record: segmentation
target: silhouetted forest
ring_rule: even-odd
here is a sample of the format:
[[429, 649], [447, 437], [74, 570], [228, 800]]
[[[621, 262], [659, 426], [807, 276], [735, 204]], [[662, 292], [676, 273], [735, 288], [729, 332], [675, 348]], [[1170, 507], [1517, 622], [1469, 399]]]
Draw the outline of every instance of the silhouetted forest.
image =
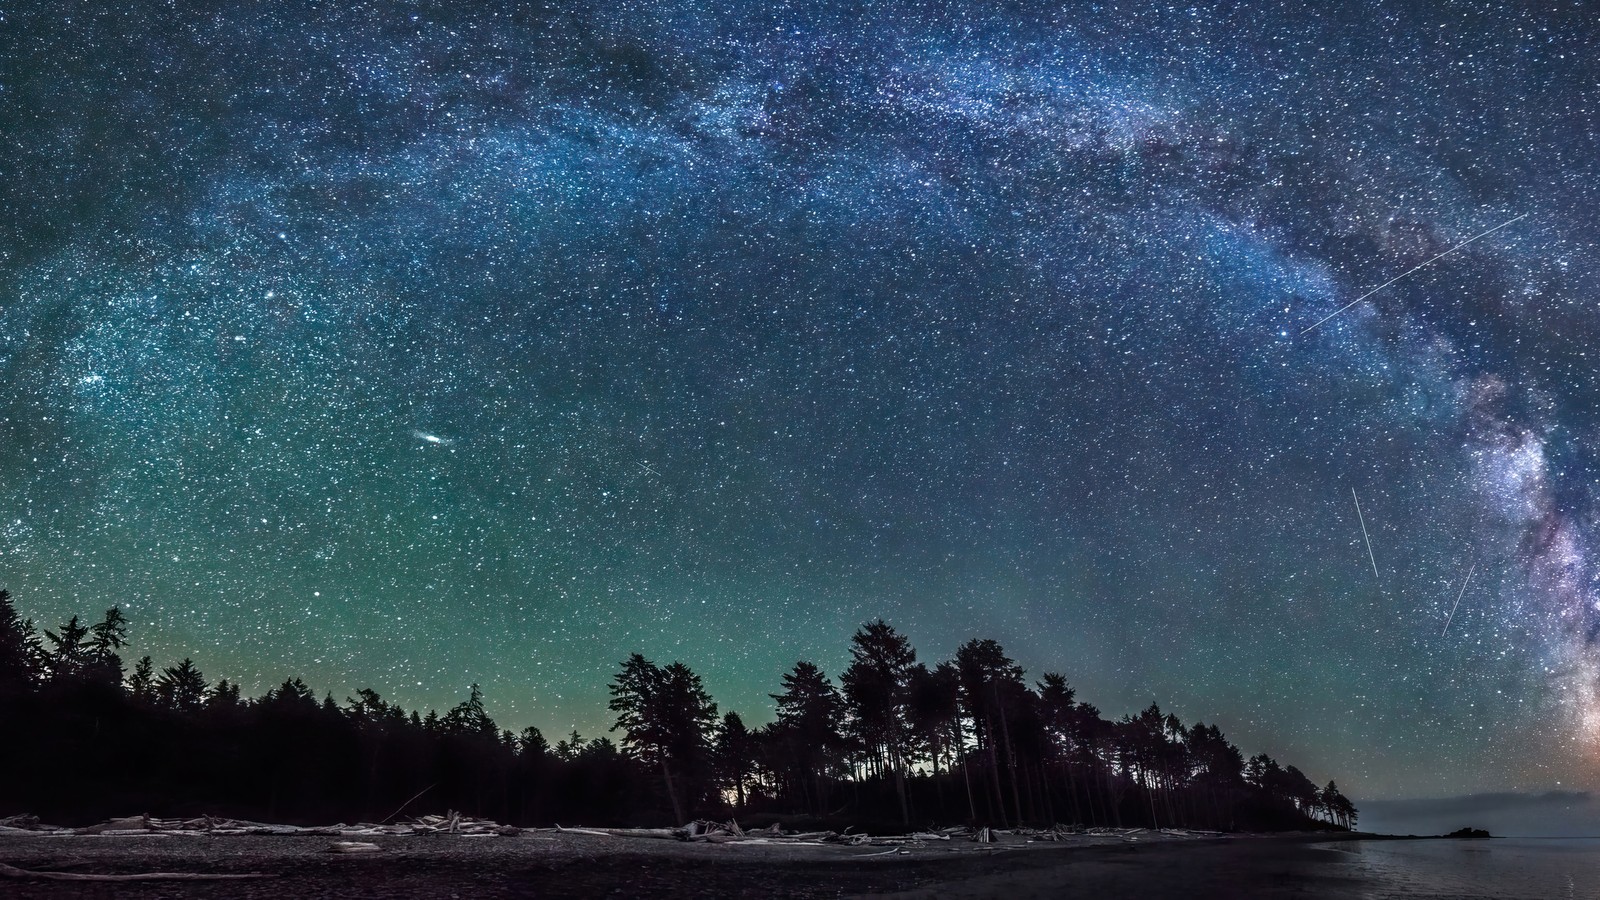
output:
[[289, 823], [364, 821], [450, 809], [511, 824], [658, 824], [735, 815], [748, 824], [806, 819], [888, 830], [965, 822], [998, 826], [1066, 824], [1258, 830], [1354, 826], [1357, 811], [1331, 781], [1321, 789], [1297, 769], [1260, 754], [1247, 759], [1214, 725], [1185, 724], [1156, 706], [1113, 720], [1077, 697], [1062, 675], [1047, 672], [1033, 685], [995, 640], [968, 640], [949, 661], [922, 664], [906, 637], [881, 620], [864, 625], [851, 639], [851, 662], [836, 682], [811, 662], [798, 661], [776, 687], [773, 721], [752, 729], [736, 712], [721, 713], [696, 674], [682, 662], [660, 665], [637, 654], [623, 661], [609, 688], [618, 741], [573, 733], [550, 745], [538, 729], [502, 730], [486, 712], [478, 687], [445, 713], [404, 710], [367, 688], [339, 702], [292, 677], [260, 697], [246, 698], [225, 679], [212, 685], [189, 658], [158, 669], [147, 655], [126, 669], [127, 621], [117, 607], [90, 625], [75, 617], [49, 631], [21, 618], [5, 590], [0, 594], [0, 812], [30, 812], [64, 825], [135, 813], [175, 816], [206, 814]]

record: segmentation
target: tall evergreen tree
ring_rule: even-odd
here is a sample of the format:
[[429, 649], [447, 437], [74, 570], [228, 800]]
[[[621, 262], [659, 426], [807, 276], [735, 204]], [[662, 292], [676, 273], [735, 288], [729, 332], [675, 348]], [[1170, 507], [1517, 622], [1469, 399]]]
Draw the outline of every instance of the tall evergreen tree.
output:
[[42, 652], [31, 620], [23, 620], [13, 605], [9, 591], [0, 588], [0, 692], [30, 688], [37, 683], [41, 675], [39, 660]]
[[586, 741], [575, 728], [569, 736], [558, 741], [552, 751], [554, 756], [564, 762], [573, 762], [582, 754], [587, 745]]
[[[261, 707], [283, 712], [308, 713], [317, 710], [317, 702], [313, 691], [298, 677], [291, 677], [275, 688], [268, 691], [257, 704]], [[430, 710], [429, 720], [437, 724], [437, 714]]]
[[912, 737], [930, 762], [934, 776], [938, 777], [942, 763], [948, 768], [948, 759], [960, 750], [961, 733], [959, 722], [959, 679], [955, 668], [950, 662], [941, 662], [931, 670], [919, 663], [911, 670], [908, 689], [907, 710]]
[[909, 722], [906, 708], [911, 672], [917, 656], [908, 639], [880, 618], [863, 626], [852, 636], [850, 664], [841, 676], [841, 683], [851, 716], [852, 728], [865, 747], [874, 772], [900, 771], [908, 746]]
[[89, 662], [88, 647], [89, 629], [74, 615], [56, 631], [46, 631], [45, 636], [50, 645], [46, 651], [46, 662], [49, 680], [56, 683], [83, 677]]
[[474, 683], [470, 687], [469, 698], [447, 712], [442, 721], [442, 727], [449, 733], [464, 736], [471, 736], [492, 739], [497, 737], [498, 730], [497, 726], [485, 710], [482, 692], [478, 684]]
[[819, 666], [800, 660], [783, 678], [783, 693], [770, 695], [777, 703], [776, 720], [766, 731], [775, 759], [777, 769], [788, 790], [811, 811], [820, 812], [828, 797], [827, 785], [839, 772], [846, 741], [840, 730], [846, 702]]
[[1356, 808], [1339, 790], [1335, 782], [1330, 780], [1319, 794], [1319, 803], [1331, 822], [1348, 830], [1354, 828], [1356, 820]]
[[126, 645], [127, 621], [119, 607], [113, 606], [105, 612], [103, 620], [89, 628], [86, 656], [86, 674], [90, 679], [111, 685], [121, 686], [123, 678], [123, 663], [117, 652]]
[[528, 758], [542, 758], [550, 752], [550, 748], [546, 739], [538, 728], [530, 725], [526, 727], [517, 739], [517, 748], [519, 755]]
[[746, 803], [746, 786], [752, 774], [755, 745], [754, 738], [737, 712], [729, 711], [724, 715], [716, 733], [714, 749], [717, 773], [721, 784], [734, 790], [736, 808], [742, 810]]
[[1321, 793], [1316, 786], [1298, 767], [1291, 765], [1285, 767], [1279, 793], [1293, 802], [1300, 811], [1309, 815], [1314, 813]]
[[1046, 672], [1037, 686], [1043, 720], [1054, 745], [1064, 758], [1070, 748], [1073, 712], [1075, 707], [1075, 691], [1060, 673]]
[[200, 710], [205, 699], [207, 684], [201, 672], [189, 658], [185, 658], [179, 665], [165, 668], [155, 682], [156, 695], [162, 705], [171, 710], [187, 713], [194, 713]]
[[137, 662], [133, 671], [129, 676], [126, 687], [129, 696], [134, 700], [142, 703], [151, 701], [155, 699], [155, 685], [152, 660], [149, 655], [145, 655]]
[[852, 637], [851, 652], [852, 660], [840, 679], [850, 711], [852, 729], [864, 749], [871, 771], [893, 777], [903, 820], [909, 823], [909, 808], [906, 800], [904, 778], [910, 738], [910, 724], [907, 706], [912, 668], [916, 661], [916, 654], [908, 639], [880, 618], [861, 627]]
[[636, 652], [626, 660], [610, 688], [610, 709], [618, 715], [612, 730], [624, 731], [623, 748], [648, 765], [660, 770], [677, 819], [685, 822], [685, 811], [705, 800], [704, 793], [710, 786], [711, 737], [716, 726], [717, 708], [704, 689], [699, 677], [680, 661], [661, 668]]
[[1020, 800], [1013, 766], [1014, 756], [1008, 739], [1010, 723], [1007, 713], [1020, 695], [1026, 693], [1021, 667], [1008, 657], [999, 643], [991, 639], [972, 639], [958, 647], [955, 661], [964, 711], [971, 722], [977, 750], [986, 760], [992, 794], [992, 810], [1004, 823], [1007, 817], [1000, 773], [1003, 761], [1011, 769], [1012, 799], [1016, 814], [1020, 818]]
[[242, 704], [239, 686], [224, 678], [207, 693], [204, 706], [206, 711], [211, 714], [226, 715], [234, 713], [242, 708]]

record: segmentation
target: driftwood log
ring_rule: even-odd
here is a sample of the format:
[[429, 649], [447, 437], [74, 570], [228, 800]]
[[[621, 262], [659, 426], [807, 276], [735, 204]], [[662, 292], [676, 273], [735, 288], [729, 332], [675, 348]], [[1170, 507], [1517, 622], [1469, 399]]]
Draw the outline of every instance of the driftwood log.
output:
[[158, 872], [116, 875], [54, 872], [27, 870], [0, 863], [0, 877], [28, 879], [84, 882], [121, 882], [162, 881], [241, 880], [271, 878], [277, 876], [264, 873], [251, 873], [229, 874]]

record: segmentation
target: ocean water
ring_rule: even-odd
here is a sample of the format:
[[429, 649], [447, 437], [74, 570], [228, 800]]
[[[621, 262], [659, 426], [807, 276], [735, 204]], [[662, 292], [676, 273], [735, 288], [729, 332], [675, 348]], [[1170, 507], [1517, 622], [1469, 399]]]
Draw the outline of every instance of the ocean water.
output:
[[1489, 840], [1357, 841], [1317, 845], [1338, 854], [1336, 867], [1360, 884], [1350, 895], [1363, 898], [1407, 898], [1495, 900], [1556, 900], [1560, 898], [1600, 898], [1600, 838], [1534, 839], [1510, 838]]

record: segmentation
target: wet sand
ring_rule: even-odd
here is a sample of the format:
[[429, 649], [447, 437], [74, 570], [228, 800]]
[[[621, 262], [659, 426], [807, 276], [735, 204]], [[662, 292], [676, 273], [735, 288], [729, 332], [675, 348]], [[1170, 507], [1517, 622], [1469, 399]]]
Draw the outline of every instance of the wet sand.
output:
[[157, 898], [363, 898], [770, 897], [816, 898], [885, 895], [904, 898], [1004, 898], [1231, 897], [1346, 897], [1367, 886], [1353, 879], [1335, 851], [1310, 844], [1327, 836], [1122, 841], [1088, 838], [1068, 844], [1015, 844], [995, 849], [954, 842], [893, 853], [877, 847], [712, 844], [539, 832], [512, 837], [404, 836], [371, 838], [382, 850], [366, 854], [331, 854], [329, 837], [185, 836], [0, 836], [0, 862], [24, 869], [103, 874], [151, 872], [264, 873], [274, 877], [250, 881], [103, 883], [0, 879], [0, 895], [17, 898], [120, 897]]

